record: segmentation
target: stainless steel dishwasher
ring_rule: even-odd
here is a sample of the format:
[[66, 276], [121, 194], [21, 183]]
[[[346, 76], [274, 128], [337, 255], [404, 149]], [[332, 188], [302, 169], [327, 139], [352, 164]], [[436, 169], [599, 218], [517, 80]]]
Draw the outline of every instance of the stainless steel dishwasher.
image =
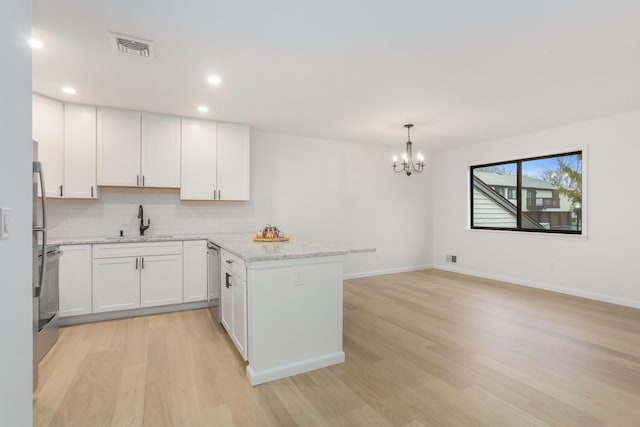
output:
[[214, 312], [219, 322], [220, 320], [220, 289], [221, 285], [220, 260], [220, 248], [216, 245], [209, 242], [207, 246], [208, 268], [207, 272], [208, 276], [208, 301], [215, 304]]

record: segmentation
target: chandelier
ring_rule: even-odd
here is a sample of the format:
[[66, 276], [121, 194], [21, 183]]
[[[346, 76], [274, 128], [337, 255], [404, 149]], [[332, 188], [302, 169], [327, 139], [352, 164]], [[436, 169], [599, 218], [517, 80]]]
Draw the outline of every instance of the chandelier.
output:
[[395, 173], [405, 173], [409, 177], [413, 172], [418, 173], [422, 172], [424, 168], [424, 156], [419, 152], [416, 157], [416, 161], [414, 162], [412, 154], [412, 143], [410, 139], [410, 130], [413, 126], [413, 124], [405, 124], [404, 127], [407, 128], [408, 136], [408, 140], [406, 143], [406, 149], [402, 156], [402, 161], [399, 165], [397, 156], [393, 156], [393, 169]]

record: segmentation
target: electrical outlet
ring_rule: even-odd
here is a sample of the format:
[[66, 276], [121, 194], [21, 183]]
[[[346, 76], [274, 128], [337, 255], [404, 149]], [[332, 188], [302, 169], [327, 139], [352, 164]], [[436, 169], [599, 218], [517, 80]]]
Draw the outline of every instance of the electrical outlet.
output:
[[9, 219], [10, 209], [8, 208], [0, 208], [0, 240], [4, 240], [9, 238]]
[[446, 261], [449, 262], [456, 263], [457, 261], [457, 256], [455, 255], [446, 255]]
[[300, 286], [304, 285], [304, 272], [301, 270], [296, 270], [295, 273], [294, 282], [294, 286]]

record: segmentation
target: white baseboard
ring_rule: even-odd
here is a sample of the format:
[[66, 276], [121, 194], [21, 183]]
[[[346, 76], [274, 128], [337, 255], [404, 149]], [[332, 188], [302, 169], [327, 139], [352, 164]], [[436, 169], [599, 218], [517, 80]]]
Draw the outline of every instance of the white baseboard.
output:
[[391, 274], [415, 271], [429, 269], [433, 268], [433, 265], [424, 265], [412, 266], [395, 268], [365, 272], [355, 273], [346, 274], [343, 276], [344, 280], [375, 276]]
[[452, 267], [447, 265], [436, 265], [431, 268], [442, 270], [479, 277], [494, 280], [505, 282], [521, 286], [525, 286], [584, 298], [624, 306], [635, 308], [640, 308], [640, 301], [616, 297], [564, 287], [550, 285], [533, 281], [527, 281], [506, 276], [485, 273], [483, 272], [461, 268]]
[[266, 370], [255, 372], [250, 363], [246, 369], [246, 373], [250, 382], [253, 386], [280, 379], [303, 373], [341, 363], [345, 362], [345, 353], [342, 351], [337, 352], [292, 363], [286, 364]]
[[60, 317], [60, 326], [66, 326], [84, 323], [88, 323], [109, 320], [140, 316], [189, 310], [210, 307], [219, 305], [217, 299], [210, 302], [206, 301], [194, 302], [170, 305], [123, 310], [88, 314], [84, 315]]

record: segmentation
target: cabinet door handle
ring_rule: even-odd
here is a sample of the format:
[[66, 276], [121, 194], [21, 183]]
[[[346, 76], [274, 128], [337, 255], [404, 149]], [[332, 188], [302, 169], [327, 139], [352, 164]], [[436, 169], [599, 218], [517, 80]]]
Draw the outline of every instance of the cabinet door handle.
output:
[[95, 187], [91, 186], [91, 196], [93, 199], [94, 195], [94, 188]]
[[221, 191], [222, 190], [218, 189], [218, 200], [221, 200]]
[[142, 257], [141, 260], [141, 269], [144, 269], [144, 257]]
[[60, 197], [63, 197], [63, 185], [60, 185]]
[[145, 177], [143, 174], [142, 179], [142, 186], [145, 186]]
[[230, 279], [231, 277], [229, 273], [225, 273], [225, 284], [226, 288], [230, 288], [231, 286]]
[[233, 262], [233, 260], [230, 260], [228, 259], [224, 261], [228, 264], [232, 264]]
[[135, 269], [138, 270], [138, 258], [136, 258], [135, 261]]
[[138, 174], [136, 177], [136, 185], [139, 186], [140, 184], [140, 177]]

